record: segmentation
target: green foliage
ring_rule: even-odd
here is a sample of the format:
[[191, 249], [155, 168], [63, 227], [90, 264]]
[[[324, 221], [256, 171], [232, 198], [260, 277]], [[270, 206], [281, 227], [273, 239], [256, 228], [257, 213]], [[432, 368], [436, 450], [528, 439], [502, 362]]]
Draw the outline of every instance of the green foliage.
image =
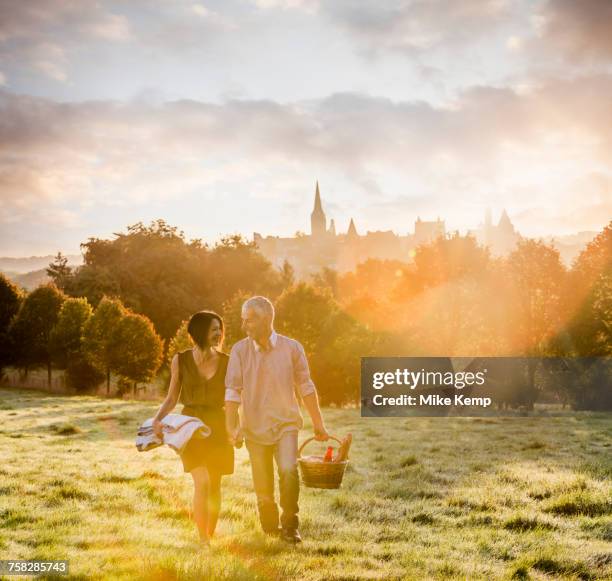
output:
[[[328, 288], [335, 300], [339, 298], [338, 279], [338, 272], [330, 267], [325, 267], [318, 273], [312, 274], [312, 282], [315, 287], [322, 289]], [[358, 268], [362, 265], [358, 265]]]
[[66, 377], [68, 385], [73, 388], [79, 393], [84, 393], [96, 387], [105, 379], [104, 374], [94, 367], [89, 362], [82, 353], [77, 353], [72, 355], [68, 361], [66, 369]]
[[598, 321], [598, 325], [595, 333], [591, 338], [594, 345], [593, 351], [597, 354], [606, 357], [612, 356], [612, 270], [601, 275], [598, 279], [593, 290], [593, 300], [592, 315], [594, 320]]
[[51, 331], [57, 322], [62, 305], [66, 296], [51, 283], [37, 288], [26, 297], [12, 325], [10, 330], [16, 349], [16, 361], [19, 366], [27, 368], [38, 365], [47, 365], [50, 380], [51, 359], [50, 342]]
[[242, 305], [251, 295], [244, 291], [239, 291], [223, 303], [222, 311], [224, 323], [224, 346], [228, 352], [234, 344], [245, 336], [242, 327]]
[[0, 333], [4, 333], [8, 331], [9, 326], [12, 320], [17, 313], [24, 298], [24, 293], [3, 274], [0, 272]]
[[14, 348], [12, 338], [9, 334], [9, 328], [14, 318], [18, 312], [24, 297], [24, 293], [0, 272], [0, 374], [3, 366], [12, 363], [15, 358]]
[[160, 219], [147, 226], [139, 223], [129, 227], [126, 233], [117, 234], [114, 240], [91, 239], [82, 245], [85, 263], [66, 279], [66, 292], [73, 296], [86, 296], [92, 305], [97, 305], [104, 295], [117, 296], [130, 309], [151, 319], [158, 333], [165, 339], [170, 339], [184, 319], [203, 308], [220, 311], [223, 303], [240, 289], [255, 294], [278, 295], [291, 274], [287, 269], [281, 274], [258, 252], [254, 244], [245, 242], [240, 236], [225, 237], [211, 250], [198, 240], [188, 242], [181, 231]]
[[312, 376], [322, 402], [340, 404], [358, 400], [360, 364], [360, 355], [371, 353], [375, 343], [375, 336], [351, 317], [340, 310], [329, 292], [304, 283], [300, 283], [285, 290], [276, 304], [276, 326], [280, 332], [298, 340], [303, 346], [308, 357]]
[[64, 256], [61, 252], [58, 252], [53, 261], [46, 270], [47, 275], [51, 278], [53, 282], [59, 289], [66, 290], [66, 288], [69, 283], [70, 277], [72, 273], [72, 268], [68, 266], [68, 258]]
[[121, 319], [114, 330], [113, 337], [115, 344], [115, 348], [120, 355], [114, 361], [114, 370], [120, 375], [135, 383], [149, 381], [157, 371], [162, 362], [163, 342], [156, 332], [151, 321], [144, 316], [132, 313], [127, 313]]
[[325, 322], [338, 313], [338, 308], [330, 294], [302, 282], [284, 291], [278, 300], [275, 307], [276, 313], [276, 327], [283, 333], [300, 341], [307, 353], [315, 354], [322, 339], [322, 329]]
[[572, 347], [576, 354], [584, 356], [608, 356], [612, 351], [612, 332], [610, 326], [612, 322], [612, 221], [583, 251], [575, 261], [568, 286], [568, 309], [573, 315], [568, 326], [570, 334]]
[[507, 281], [510, 285], [509, 292], [505, 297], [509, 307], [513, 310], [514, 342], [524, 355], [541, 356], [547, 355], [549, 350], [549, 341], [561, 327], [562, 297], [566, 272], [557, 250], [540, 241], [525, 239], [518, 242], [516, 249], [509, 255], [506, 261]]
[[[277, 271], [257, 250], [255, 244], [236, 235], [223, 238], [211, 249], [198, 240], [187, 241], [182, 232], [160, 220], [146, 226], [138, 222], [110, 240], [91, 239], [83, 245], [85, 265], [72, 270], [60, 254], [48, 268], [50, 276], [72, 296], [85, 298], [99, 307], [84, 328], [76, 312], [61, 319], [53, 333], [58, 306], [42, 307], [38, 288], [15, 316], [22, 299], [19, 292], [4, 277], [0, 278], [0, 345], [5, 365], [8, 358], [24, 367], [47, 363], [50, 346], [58, 364], [79, 366], [76, 346], [79, 327], [83, 329], [86, 360], [107, 375], [126, 363], [117, 327], [127, 312], [123, 306], [150, 318], [161, 336], [169, 340], [167, 357], [191, 345], [184, 320], [205, 307], [224, 314], [225, 343], [228, 348], [244, 336], [241, 326], [241, 305], [250, 296], [261, 293], [276, 302], [278, 330], [301, 341], [308, 355], [313, 376], [324, 401], [337, 403], [358, 400], [359, 357], [366, 355], [517, 356], [612, 356], [612, 222], [587, 246], [567, 273], [555, 248], [540, 241], [523, 239], [507, 258], [494, 258], [470, 236], [449, 235], [417, 248], [413, 264], [372, 259], [358, 265], [354, 272], [340, 274], [326, 267], [309, 284], [294, 281], [294, 271], [287, 262]], [[597, 367], [587, 367], [578, 374], [580, 381], [568, 382], [562, 369], [553, 371], [545, 389], [579, 409], [605, 409], [611, 404], [604, 388], [608, 380]], [[539, 394], [533, 391], [535, 369], [531, 369], [526, 401], [533, 402]], [[104, 295], [119, 297], [111, 309]]]
[[93, 311], [86, 298], [68, 298], [63, 304], [59, 314], [57, 323], [52, 330], [50, 336], [50, 346], [52, 357], [55, 363], [64, 369], [72, 358], [80, 356], [82, 349], [83, 334], [86, 323], [92, 315]]
[[85, 328], [94, 311], [86, 298], [68, 298], [63, 304], [59, 314], [57, 323], [51, 331], [50, 340], [50, 348], [53, 361], [60, 367], [66, 369], [66, 377], [68, 385], [81, 393], [85, 392], [99, 384], [104, 379], [104, 375], [94, 367], [87, 359], [84, 352], [83, 341]]
[[166, 361], [169, 366], [175, 354], [193, 347], [193, 342], [187, 331], [189, 320], [184, 320], [178, 328], [176, 333], [169, 343], [168, 347]]
[[423, 286], [435, 286], [462, 278], [477, 276], [486, 270], [489, 259], [489, 253], [487, 249], [479, 245], [473, 236], [460, 236], [458, 232], [446, 237], [439, 237], [431, 243], [417, 247], [414, 258], [418, 278]]
[[119, 323], [126, 313], [126, 309], [119, 300], [105, 297], [101, 301], [85, 325], [83, 336], [83, 351], [87, 360], [97, 369], [106, 375], [107, 381], [107, 392], [110, 391], [110, 376], [111, 370], [115, 369], [122, 354], [120, 346], [114, 336]]
[[241, 290], [252, 295], [264, 295], [273, 298], [279, 295], [283, 288], [283, 281], [292, 278], [291, 268], [286, 268], [283, 275], [274, 269], [270, 263], [259, 253], [254, 242], [247, 242], [239, 235], [233, 235], [222, 238], [214, 247], [210, 253], [209, 267], [208, 274], [213, 283], [210, 303], [214, 310], [221, 310], [223, 302]]
[[85, 326], [83, 336], [83, 350], [87, 362], [100, 372], [106, 375], [108, 393], [110, 389], [110, 376], [112, 372], [133, 383], [148, 381], [155, 375], [162, 361], [163, 342], [156, 332], [150, 320], [143, 316], [134, 313], [125, 308], [120, 300], [104, 297]]

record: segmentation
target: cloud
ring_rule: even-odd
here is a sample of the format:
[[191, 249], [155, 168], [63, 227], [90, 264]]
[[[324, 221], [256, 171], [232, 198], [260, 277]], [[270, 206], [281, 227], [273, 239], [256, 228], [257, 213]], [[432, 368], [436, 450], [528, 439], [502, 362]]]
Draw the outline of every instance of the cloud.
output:
[[444, 0], [390, 0], [374, 3], [367, 0], [342, 0], [322, 2], [320, 10], [336, 24], [354, 37], [366, 53], [375, 55], [383, 51], [397, 51], [412, 55], [417, 55], [429, 50], [443, 46], [452, 46], [472, 44], [504, 24], [511, 13], [510, 3], [503, 0], [466, 0], [459, 2], [448, 2]]
[[608, 0], [547, 0], [536, 14], [535, 21], [539, 37], [532, 43], [532, 47], [551, 57], [560, 57], [570, 64], [601, 64], [609, 66], [612, 62], [612, 3]]
[[317, 11], [319, 6], [320, 0], [250, 0], [258, 8], [263, 10], [272, 9], [278, 9], [278, 8], [286, 10], [291, 9], [298, 9], [306, 12], [313, 13]]
[[81, 0], [75, 3], [68, 0], [33, 0], [26, 2], [12, 2], [8, 0], [0, 0], [0, 55], [5, 65], [18, 69], [24, 68], [35, 71], [51, 79], [64, 82], [67, 78], [68, 52], [85, 40], [93, 41], [122, 42], [128, 41], [131, 37], [129, 23], [126, 17], [112, 12], [93, 0]]
[[33, 0], [26, 2], [15, 2], [0, 0], [0, 58], [7, 70], [33, 72], [56, 81], [67, 81], [70, 65], [81, 51], [87, 51], [104, 60], [109, 58], [109, 47], [119, 45], [131, 53], [140, 55], [145, 65], [154, 53], [165, 58], [178, 58], [187, 51], [204, 51], [219, 35], [235, 28], [231, 19], [197, 2], [152, 3], [140, 0], [128, 3], [88, 0]]
[[[322, 99], [281, 104], [270, 100], [230, 100], [220, 105], [192, 100], [153, 103], [144, 101], [62, 103], [0, 91], [0, 194], [2, 201], [1, 222], [44, 220], [44, 207], [52, 217], [67, 206], [76, 213], [81, 208], [175, 203], [195, 191], [204, 196], [230, 191], [265, 199], [296, 191], [322, 173], [346, 186], [364, 206], [378, 207], [372, 215], [382, 226], [385, 204], [403, 199], [424, 211], [438, 206], [448, 221], [487, 205], [514, 207], [516, 213], [540, 206], [556, 206], [556, 195], [563, 189], [566, 215], [593, 216], [592, 207], [604, 218], [609, 188], [593, 199], [586, 196], [585, 176], [598, 172], [606, 176], [612, 166], [612, 113], [607, 105], [612, 95], [612, 75], [601, 75], [569, 80], [551, 78], [521, 94], [508, 88], [471, 87], [445, 108], [417, 101], [396, 101], [354, 93], [339, 93]], [[398, 215], [387, 218], [393, 228], [403, 219]]]
[[71, 34], [75, 36], [101, 38], [108, 40], [127, 40], [129, 36], [129, 24], [125, 16], [114, 13], [102, 3], [91, 0], [82, 0], [78, 2], [72, 2], [68, 0], [31, 0], [27, 2], [14, 2], [10, 0], [0, 0], [0, 42], [16, 39], [36, 39], [70, 30]]

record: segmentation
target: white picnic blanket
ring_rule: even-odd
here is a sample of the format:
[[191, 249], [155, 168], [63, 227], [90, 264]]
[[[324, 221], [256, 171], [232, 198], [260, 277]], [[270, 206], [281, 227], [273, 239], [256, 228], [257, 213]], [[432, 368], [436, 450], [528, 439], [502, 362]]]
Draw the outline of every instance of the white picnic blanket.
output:
[[139, 451], [147, 451], [165, 444], [170, 447], [179, 454], [181, 453], [191, 438], [205, 438], [211, 435], [211, 429], [198, 418], [180, 414], [169, 414], [162, 419], [162, 424], [163, 440], [159, 439], [153, 430], [153, 418], [149, 418], [142, 423], [138, 430], [136, 438], [136, 446]]

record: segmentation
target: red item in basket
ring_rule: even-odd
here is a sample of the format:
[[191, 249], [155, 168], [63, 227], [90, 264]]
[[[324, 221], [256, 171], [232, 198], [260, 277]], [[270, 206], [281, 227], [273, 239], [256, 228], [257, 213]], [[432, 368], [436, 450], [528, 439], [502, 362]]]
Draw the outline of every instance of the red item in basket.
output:
[[332, 446], [328, 446], [324, 457], [324, 462], [331, 462], [333, 458], [333, 448]]

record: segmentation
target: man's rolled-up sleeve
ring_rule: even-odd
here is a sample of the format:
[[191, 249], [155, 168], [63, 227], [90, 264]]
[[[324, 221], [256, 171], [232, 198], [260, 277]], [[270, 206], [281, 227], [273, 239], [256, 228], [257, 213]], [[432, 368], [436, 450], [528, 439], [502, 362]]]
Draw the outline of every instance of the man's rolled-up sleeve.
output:
[[241, 394], [243, 385], [241, 361], [235, 345], [231, 351], [225, 378], [225, 401], [241, 403]]
[[299, 342], [295, 341], [294, 366], [294, 383], [301, 395], [304, 396], [310, 395], [316, 391], [315, 386], [311, 378], [307, 358], [303, 347]]

